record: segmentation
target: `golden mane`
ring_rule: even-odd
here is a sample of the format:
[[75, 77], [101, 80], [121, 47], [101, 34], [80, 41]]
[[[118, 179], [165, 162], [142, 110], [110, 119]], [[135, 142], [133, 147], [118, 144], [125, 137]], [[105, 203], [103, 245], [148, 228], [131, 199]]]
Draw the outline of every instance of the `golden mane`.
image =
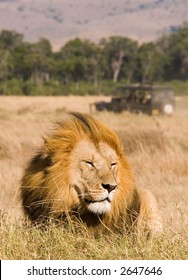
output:
[[[30, 162], [24, 173], [21, 183], [21, 197], [24, 210], [31, 220], [35, 222], [41, 222], [46, 218], [53, 217], [57, 219], [78, 218], [88, 225], [94, 228], [108, 227], [112, 229], [116, 228], [130, 228], [138, 219], [139, 211], [141, 202], [138, 196], [139, 193], [135, 187], [132, 172], [125, 156], [122, 144], [117, 134], [110, 129], [98, 120], [88, 115], [79, 113], [70, 113], [64, 121], [59, 123], [54, 134], [45, 138], [44, 145], [36, 156]], [[83, 142], [83, 138], [94, 151], [101, 149], [101, 143], [105, 144], [108, 149], [116, 154], [118, 159], [118, 166], [116, 171], [118, 184], [116, 192], [113, 199], [110, 204], [111, 210], [101, 214], [96, 214], [89, 211], [85, 204], [81, 199], [82, 196], [75, 183], [73, 183], [74, 172], [74, 161], [78, 159], [78, 154], [72, 158], [71, 156], [75, 150], [78, 144]], [[94, 195], [100, 191], [95, 188], [93, 191]], [[93, 185], [92, 179], [88, 184]], [[82, 155], [82, 151], [79, 151], [79, 155]], [[103, 188], [99, 186], [101, 192]], [[103, 153], [106, 148], [102, 149]]]

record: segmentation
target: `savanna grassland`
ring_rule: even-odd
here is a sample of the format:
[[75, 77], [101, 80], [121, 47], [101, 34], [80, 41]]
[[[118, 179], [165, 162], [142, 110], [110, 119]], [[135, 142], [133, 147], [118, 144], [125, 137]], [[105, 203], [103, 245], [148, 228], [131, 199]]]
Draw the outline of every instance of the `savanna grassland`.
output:
[[19, 182], [24, 168], [29, 159], [33, 156], [42, 143], [42, 136], [52, 131], [54, 121], [61, 120], [67, 111], [78, 111], [90, 113], [89, 104], [99, 100], [108, 100], [108, 97], [71, 96], [63, 97], [10, 97], [0, 96], [0, 103], [0, 259], [7, 259], [188, 259], [188, 97], [178, 97], [175, 115], [170, 117], [160, 116], [151, 117], [143, 114], [136, 115], [126, 112], [119, 114], [105, 112], [101, 113], [93, 112], [94, 116], [100, 119], [116, 131], [122, 139], [127, 156], [133, 167], [137, 185], [151, 190], [157, 198], [164, 221], [164, 233], [159, 237], [149, 240], [143, 238], [139, 239], [134, 236], [119, 236], [114, 233], [104, 236], [92, 236], [84, 226], [77, 227], [72, 225], [62, 228], [53, 224], [45, 231], [28, 226], [24, 220], [19, 197]]

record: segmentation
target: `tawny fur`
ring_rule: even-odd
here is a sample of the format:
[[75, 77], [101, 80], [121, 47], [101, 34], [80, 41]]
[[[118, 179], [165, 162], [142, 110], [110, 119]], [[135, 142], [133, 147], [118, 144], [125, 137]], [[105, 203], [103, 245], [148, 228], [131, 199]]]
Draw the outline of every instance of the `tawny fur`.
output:
[[[21, 195], [24, 211], [33, 222], [42, 222], [50, 218], [65, 220], [72, 220], [75, 218], [84, 222], [87, 226], [97, 230], [104, 228], [108, 228], [111, 230], [129, 230], [135, 228], [142, 229], [146, 225], [151, 233], [158, 231], [161, 227], [160, 217], [156, 200], [150, 192], [143, 189], [136, 189], [131, 168], [125, 156], [122, 144], [118, 136], [101, 122], [86, 114], [72, 113], [67, 116], [63, 122], [59, 123], [53, 135], [46, 137], [43, 146], [36, 156], [32, 159], [26, 169], [21, 182]], [[117, 184], [112, 201], [99, 202], [99, 209], [95, 206], [98, 199], [104, 196], [108, 192], [100, 185], [105, 184], [111, 184]], [[90, 211], [90, 205], [94, 207], [94, 212]], [[88, 196], [93, 203], [87, 202]], [[107, 203], [107, 210], [104, 209]], [[94, 162], [94, 167], [90, 161]]]

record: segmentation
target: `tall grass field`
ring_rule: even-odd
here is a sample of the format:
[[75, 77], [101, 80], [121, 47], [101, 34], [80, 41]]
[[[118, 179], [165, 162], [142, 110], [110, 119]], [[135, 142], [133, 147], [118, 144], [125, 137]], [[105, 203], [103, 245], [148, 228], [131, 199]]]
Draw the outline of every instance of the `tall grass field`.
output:
[[134, 234], [129, 235], [110, 232], [104, 235], [94, 236], [84, 225], [72, 224], [58, 227], [54, 222], [44, 231], [36, 227], [32, 227], [23, 215], [19, 195], [19, 183], [26, 165], [29, 160], [36, 152], [43, 142], [42, 137], [53, 129], [53, 122], [61, 120], [68, 111], [90, 112], [90, 104], [100, 100], [108, 100], [109, 97], [97, 96], [32, 97], [0, 96], [0, 103], [0, 259], [48, 259], [52, 260], [65, 259], [166, 259], [188, 259], [188, 98], [183, 96], [176, 98], [176, 110], [173, 116], [149, 116], [142, 114], [134, 114], [127, 112], [117, 114], [110, 112], [92, 112], [92, 114], [116, 131], [122, 139], [127, 157], [132, 166], [137, 186], [151, 190], [157, 199], [164, 222], [164, 230], [162, 234], [148, 240], [144, 237], [140, 238]]

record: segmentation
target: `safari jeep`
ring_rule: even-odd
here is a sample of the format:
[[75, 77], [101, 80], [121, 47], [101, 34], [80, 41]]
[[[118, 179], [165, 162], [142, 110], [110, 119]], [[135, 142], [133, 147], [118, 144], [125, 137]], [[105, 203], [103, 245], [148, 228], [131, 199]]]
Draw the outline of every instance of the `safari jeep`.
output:
[[110, 102], [99, 102], [95, 103], [96, 110], [101, 111], [106, 110], [108, 111], [121, 112], [125, 110], [138, 113], [139, 112], [143, 112], [147, 114], [152, 115], [162, 114], [169, 115], [173, 114], [175, 108], [175, 104], [174, 93], [172, 88], [154, 85], [132, 85], [128, 86], [123, 86], [117, 89], [114, 96]]

